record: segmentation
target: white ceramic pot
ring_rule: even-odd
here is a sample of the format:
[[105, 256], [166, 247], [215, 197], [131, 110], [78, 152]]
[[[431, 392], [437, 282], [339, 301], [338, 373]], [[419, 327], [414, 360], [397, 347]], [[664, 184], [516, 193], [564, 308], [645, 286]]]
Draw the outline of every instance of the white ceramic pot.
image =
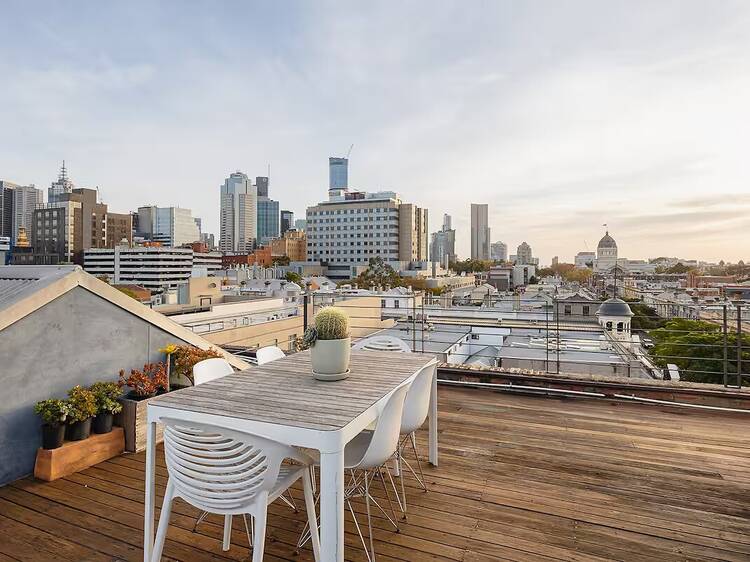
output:
[[349, 368], [351, 345], [351, 338], [346, 338], [337, 340], [317, 340], [311, 348], [311, 354], [312, 370], [315, 375], [339, 375], [344, 378]]

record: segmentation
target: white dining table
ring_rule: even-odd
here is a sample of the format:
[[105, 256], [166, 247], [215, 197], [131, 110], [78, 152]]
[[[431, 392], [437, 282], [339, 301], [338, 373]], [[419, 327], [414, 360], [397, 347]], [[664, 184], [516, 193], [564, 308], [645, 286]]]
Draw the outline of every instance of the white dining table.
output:
[[429, 412], [429, 462], [438, 465], [437, 390], [436, 357], [427, 354], [362, 351], [352, 351], [349, 378], [329, 383], [312, 378], [309, 352], [301, 352], [200, 385], [167, 393], [150, 401], [147, 410], [147, 439], [145, 481], [144, 562], [151, 562], [154, 537], [156, 442], [157, 425], [163, 417], [214, 425], [265, 437], [288, 445], [316, 449], [320, 452], [320, 507], [321, 557], [324, 562], [344, 562], [344, 449], [347, 443], [376, 420], [392, 392], [402, 384], [410, 382], [425, 368], [434, 369]]

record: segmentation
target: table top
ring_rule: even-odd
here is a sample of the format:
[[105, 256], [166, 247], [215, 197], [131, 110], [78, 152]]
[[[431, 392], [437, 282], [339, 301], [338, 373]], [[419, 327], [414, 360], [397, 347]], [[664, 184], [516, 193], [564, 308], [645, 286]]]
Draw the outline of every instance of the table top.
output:
[[327, 431], [340, 430], [404, 381], [436, 359], [428, 354], [358, 351], [352, 350], [351, 354], [350, 375], [347, 379], [333, 382], [319, 381], [313, 378], [309, 351], [297, 353], [261, 366], [253, 367], [200, 385], [174, 391], [152, 399], [148, 404], [156, 406], [310, 429]]

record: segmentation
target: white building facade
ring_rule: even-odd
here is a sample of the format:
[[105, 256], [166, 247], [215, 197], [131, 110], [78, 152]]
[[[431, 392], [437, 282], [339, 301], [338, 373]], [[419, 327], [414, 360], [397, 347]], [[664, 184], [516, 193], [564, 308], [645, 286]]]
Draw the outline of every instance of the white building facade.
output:
[[245, 253], [253, 251], [257, 237], [257, 194], [256, 187], [246, 174], [238, 171], [231, 174], [220, 188], [220, 233], [219, 248], [222, 252], [235, 253]]

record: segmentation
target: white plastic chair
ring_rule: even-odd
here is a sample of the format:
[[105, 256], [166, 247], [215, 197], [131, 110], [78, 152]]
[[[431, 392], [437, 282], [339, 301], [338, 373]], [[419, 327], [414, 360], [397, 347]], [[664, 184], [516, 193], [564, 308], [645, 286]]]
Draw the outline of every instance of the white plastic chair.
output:
[[258, 365], [262, 365], [284, 357], [286, 356], [283, 351], [279, 347], [275, 346], [269, 346], [258, 349], [256, 352], [256, 360]]
[[411, 349], [407, 343], [400, 339], [392, 336], [376, 335], [358, 341], [352, 348], [354, 350], [377, 351], [407, 352], [411, 352]]
[[202, 384], [233, 373], [233, 369], [226, 359], [222, 358], [210, 358], [199, 362], [193, 366], [193, 381], [194, 385]]
[[[403, 408], [409, 385], [405, 384], [394, 390], [378, 417], [377, 424], [374, 431], [365, 430], [359, 434], [346, 445], [344, 452], [344, 469], [352, 471], [352, 476], [345, 490], [344, 499], [353, 518], [357, 532], [362, 542], [367, 558], [371, 562], [375, 562], [375, 554], [371, 515], [371, 502], [377, 507], [394, 527], [398, 531], [392, 506], [391, 511], [394, 517], [390, 516], [370, 493], [370, 486], [377, 475], [380, 479], [387, 498], [390, 504], [390, 496], [382, 472], [383, 465], [393, 457], [398, 447]], [[369, 535], [369, 549], [362, 533], [350, 500], [356, 497], [365, 497]], [[308, 540], [306, 526], [297, 545], [300, 546]], [[313, 540], [316, 533], [312, 533]], [[391, 472], [386, 471], [389, 477]], [[391, 484], [395, 486], [391, 478]]]
[[[254, 540], [252, 562], [261, 562], [263, 558], [268, 504], [278, 497], [296, 481], [302, 477], [309, 524], [314, 526], [316, 521], [314, 502], [308, 466], [313, 460], [295, 448], [257, 436], [214, 426], [164, 418], [164, 449], [169, 478], [166, 489], [153, 551], [153, 561], [160, 561], [167, 532], [173, 499], [179, 497], [188, 503], [202, 510], [225, 515], [223, 548], [228, 551], [231, 537], [231, 520], [233, 515], [248, 514], [252, 516]], [[315, 560], [320, 561], [319, 537], [316, 532], [311, 534]], [[301, 465], [281, 465], [284, 458], [291, 458]]]
[[[416, 431], [421, 428], [428, 416], [433, 379], [437, 365], [433, 364], [425, 367], [416, 376], [407, 393], [404, 405], [400, 430], [400, 434], [404, 436], [399, 445], [396, 452], [397, 468], [401, 486], [401, 498], [397, 495], [398, 503], [406, 519], [406, 499], [402, 464], [407, 467], [424, 491], [428, 491], [425, 481], [420, 459], [417, 451], [416, 438]], [[408, 440], [410, 442], [416, 459], [419, 475], [402, 456]]]

